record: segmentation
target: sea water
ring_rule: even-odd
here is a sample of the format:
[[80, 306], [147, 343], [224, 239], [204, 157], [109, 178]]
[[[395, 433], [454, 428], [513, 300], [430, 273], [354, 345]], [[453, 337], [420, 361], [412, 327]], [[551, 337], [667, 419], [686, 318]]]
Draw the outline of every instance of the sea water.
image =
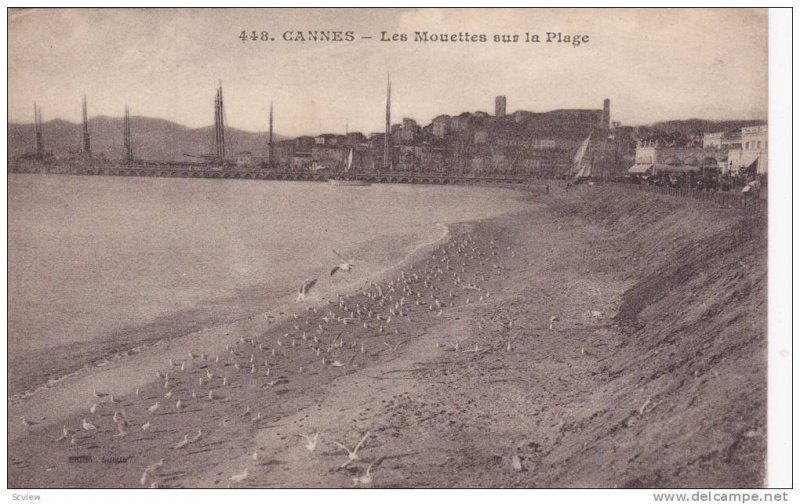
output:
[[[518, 209], [522, 204], [514, 190], [450, 186], [382, 185], [354, 187], [305, 182], [10, 174], [8, 178], [8, 346], [10, 370], [9, 393], [18, 392], [65, 371], [73, 370], [104, 353], [142, 342], [185, 335], [199, 329], [265, 311], [287, 301], [305, 279], [318, 278], [318, 292], [332, 292], [345, 285], [362, 280], [398, 262], [422, 243], [437, 239], [447, 223], [484, 218]], [[333, 250], [356, 262], [352, 272], [329, 274], [340, 261]]]

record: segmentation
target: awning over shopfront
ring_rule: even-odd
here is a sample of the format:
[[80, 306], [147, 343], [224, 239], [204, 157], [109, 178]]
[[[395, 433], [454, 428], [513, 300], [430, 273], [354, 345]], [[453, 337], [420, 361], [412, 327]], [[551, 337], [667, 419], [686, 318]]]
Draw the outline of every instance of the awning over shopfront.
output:
[[633, 166], [629, 168], [628, 173], [633, 174], [643, 174], [648, 173], [653, 166], [653, 163], [638, 163], [633, 165]]

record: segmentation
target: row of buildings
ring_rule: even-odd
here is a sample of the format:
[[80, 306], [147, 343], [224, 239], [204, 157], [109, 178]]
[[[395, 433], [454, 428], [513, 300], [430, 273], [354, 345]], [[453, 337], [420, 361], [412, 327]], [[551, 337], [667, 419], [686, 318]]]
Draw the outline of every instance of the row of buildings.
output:
[[494, 116], [482, 111], [437, 116], [428, 125], [421, 125], [409, 117], [389, 126], [386, 132], [366, 134], [351, 132], [344, 135], [327, 134], [300, 137], [274, 143], [273, 158], [264, 160], [267, 166], [286, 170], [341, 171], [352, 151], [351, 171], [356, 172], [390, 171], [487, 175], [510, 175], [534, 177], [554, 177], [575, 173], [585, 165], [611, 167], [613, 143], [610, 131], [610, 101], [606, 99], [599, 109], [564, 109], [538, 113], [520, 110], [510, 114], [506, 113], [506, 96], [497, 96]]
[[629, 175], [652, 176], [662, 174], [703, 174], [707, 172], [723, 176], [766, 175], [768, 170], [768, 125], [746, 126], [733, 131], [705, 133], [702, 138], [702, 146], [690, 146], [660, 145], [656, 142], [637, 142], [634, 163], [628, 170]]

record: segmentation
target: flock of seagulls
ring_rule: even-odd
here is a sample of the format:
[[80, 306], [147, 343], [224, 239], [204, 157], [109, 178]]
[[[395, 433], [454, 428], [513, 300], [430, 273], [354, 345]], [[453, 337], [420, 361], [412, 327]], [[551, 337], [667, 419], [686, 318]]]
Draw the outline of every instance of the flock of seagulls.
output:
[[[408, 324], [424, 314], [440, 317], [447, 308], [486, 300], [493, 294], [482, 286], [489, 275], [503, 271], [497, 256], [501, 252], [493, 240], [487, 246], [480, 247], [470, 235], [451, 239], [431, 254], [427, 262], [414, 264], [381, 282], [367, 282], [359, 292], [327, 301], [327, 306], [306, 306], [306, 317], [296, 315], [281, 326], [254, 338], [240, 338], [216, 356], [191, 351], [184, 359], [168, 359], [165, 368], [156, 372], [157, 381], [129, 397], [120, 397], [93, 389], [91, 405], [79, 428], [71, 429], [64, 425], [60, 436], [53, 442], [80, 446], [88, 437], [99, 443], [127, 436], [140, 440], [165, 435], [175, 415], [196, 420], [194, 429], [156, 447], [158, 460], [146, 466], [139, 481], [142, 486], [160, 487], [163, 467], [179, 462], [194, 450], [205, 451], [206, 434], [213, 436], [217, 430], [236, 424], [256, 426], [265, 419], [260, 408], [267, 412], [269, 401], [244, 405], [232, 389], [245, 387], [265, 393], [289, 382], [294, 376], [329, 373], [336, 369], [346, 370], [361, 366], [371, 357], [398, 354], [413, 335]], [[366, 431], [352, 449], [339, 441], [325, 440], [348, 457], [339, 468], [346, 468], [361, 461], [361, 453], [372, 433]], [[315, 452], [320, 444], [320, 432], [311, 434], [299, 433], [308, 452]], [[369, 464], [365, 472], [353, 478], [355, 486], [372, 485], [372, 469], [379, 459]], [[249, 466], [227, 478], [233, 484], [245, 483], [258, 466]], [[346, 259], [334, 250], [340, 261], [329, 274], [352, 271], [355, 261]], [[317, 282], [316, 277], [300, 285], [297, 301], [304, 301]], [[482, 352], [478, 347], [462, 350], [457, 342], [451, 350], [459, 352]], [[29, 429], [41, 423], [22, 417], [23, 424]], [[257, 448], [249, 458], [258, 459]], [[225, 415], [221, 422], [210, 420]]]

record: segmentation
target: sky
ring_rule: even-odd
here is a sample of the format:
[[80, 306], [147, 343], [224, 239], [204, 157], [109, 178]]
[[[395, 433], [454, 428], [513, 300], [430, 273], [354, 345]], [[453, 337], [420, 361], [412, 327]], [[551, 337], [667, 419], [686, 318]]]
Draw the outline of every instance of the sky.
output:
[[[215, 87], [222, 81], [228, 126], [250, 131], [267, 130], [269, 103], [274, 102], [276, 133], [291, 136], [326, 132], [383, 131], [387, 74], [391, 74], [393, 123], [410, 116], [425, 125], [436, 115], [481, 110], [493, 113], [495, 95], [506, 95], [509, 110], [545, 111], [563, 108], [601, 108], [604, 97], [611, 100], [611, 119], [630, 126], [672, 119], [767, 119], [767, 10], [735, 9], [180, 9], [68, 9], [12, 10], [8, 22], [8, 101], [10, 122], [33, 122], [33, 101], [42, 107], [44, 122], [56, 118], [80, 122], [82, 95], [87, 94], [89, 115], [122, 116], [126, 103], [132, 114], [167, 119], [193, 128], [213, 125]], [[284, 40], [284, 33], [312, 30], [354, 31], [353, 42], [297, 42]], [[486, 34], [488, 42], [413, 42], [414, 32]], [[576, 47], [569, 43], [545, 42], [546, 32], [585, 36], [590, 40]], [[270, 41], [240, 41], [241, 31], [267, 31]], [[407, 34], [409, 42], [381, 42], [381, 32]], [[520, 35], [519, 42], [494, 43], [494, 34]], [[540, 43], [524, 42], [526, 32], [540, 35]]]

